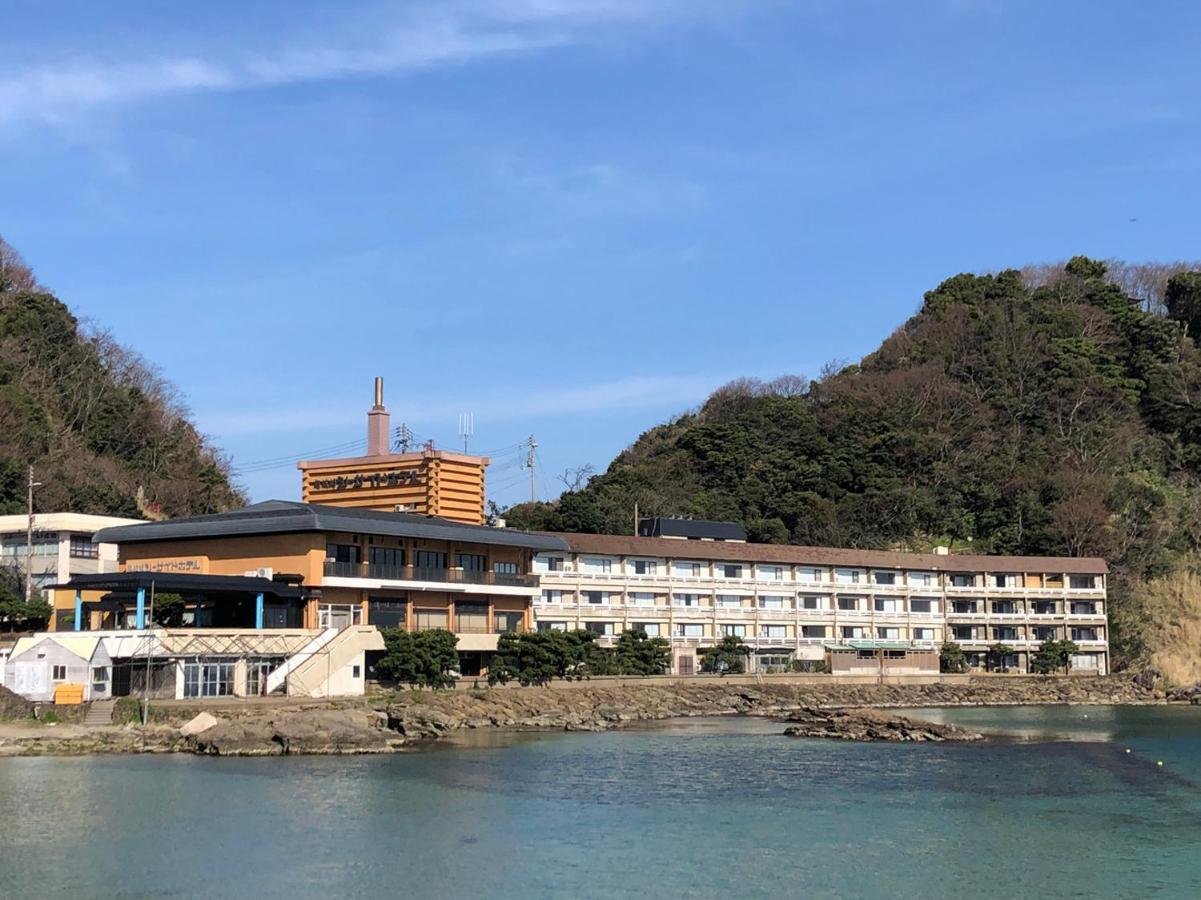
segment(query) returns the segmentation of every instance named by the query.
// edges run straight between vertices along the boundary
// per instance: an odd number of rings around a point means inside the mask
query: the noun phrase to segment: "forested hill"
[[[108,334],[81,326],[66,306],[38,284],[33,274],[13,249],[0,239],[0,513],[20,513],[26,510],[27,465],[35,465],[37,511],[68,511],[141,517],[151,514],[178,516],[218,511],[240,504],[243,498],[231,482],[225,461],[190,423],[173,387],[156,374],[137,354],[121,346]]]
[[[740,520],[753,540],[839,546],[924,549],[946,543],[955,551],[1104,556],[1115,570],[1113,612],[1121,655],[1145,662],[1170,638],[1147,629],[1170,624],[1151,606],[1201,594],[1194,575],[1201,532],[1201,354],[1193,340],[1201,334],[1201,273],[1160,271],[1159,285],[1132,297],[1139,270],[1120,266],[1117,277],[1101,263],[1078,256],[1060,270],[954,276],[926,295],[920,311],[859,364],[836,368],[812,383],[792,376],[769,383],[739,381],[717,390],[700,409],[646,432],[603,472],[553,503],[519,505],[505,512],[510,524],[538,529],[630,533],[635,502],[642,513]],[[1201,657],[1195,649],[1196,675],[1201,679]]]

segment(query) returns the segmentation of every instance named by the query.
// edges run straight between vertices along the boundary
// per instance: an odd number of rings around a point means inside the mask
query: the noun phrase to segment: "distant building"
[[[899,674],[937,671],[937,649],[945,640],[961,644],[972,668],[984,668],[988,647],[1003,643],[1014,650],[1003,664],[1012,671],[1028,671],[1031,656],[1043,640],[1070,638],[1081,648],[1071,665],[1079,673],[1103,674],[1108,671],[1107,566],[1101,559],[926,554],[746,543],[706,536],[721,533],[710,524],[668,519],[640,527],[658,537],[575,534],[554,534],[568,545],[568,552],[539,551],[533,567],[541,582],[533,614],[537,629],[588,629],[608,643],[628,629],[671,640],[676,674],[699,672],[701,650],[732,634],[751,647],[753,671],[780,671],[821,660],[838,672],[884,671]],[[671,533],[694,528],[694,536]]]
[[[53,591],[47,590],[48,585],[68,581],[73,575],[112,571],[117,568],[117,549],[115,545],[94,542],[95,531],[114,525],[137,524],[142,520],[75,513],[41,513],[34,516],[32,567],[32,585],[53,605]],[[0,565],[14,566],[24,573],[26,565],[28,546],[28,518],[25,514],[0,516]]]

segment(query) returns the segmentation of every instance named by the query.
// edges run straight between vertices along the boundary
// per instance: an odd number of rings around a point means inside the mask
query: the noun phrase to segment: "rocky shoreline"
[[[155,706],[151,726],[108,726],[88,729],[78,725],[23,727],[0,725],[0,755],[57,755],[98,753],[188,752],[207,755],[274,755],[386,753],[402,751],[462,730],[488,728],[519,730],[605,730],[636,722],[700,716],[753,715],[785,719],[791,734],[855,740],[979,740],[982,735],[873,711],[885,708],[1049,704],[1150,704],[1166,702],[1166,695],[1126,676],[1089,678],[976,678],[965,684],[893,685],[786,684],[738,685],[718,680],[604,687],[506,688],[465,691],[385,692],[357,700],[227,704],[171,702]],[[210,717],[183,728],[202,712]]]

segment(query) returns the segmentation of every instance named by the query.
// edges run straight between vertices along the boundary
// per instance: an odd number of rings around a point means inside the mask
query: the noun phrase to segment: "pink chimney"
[[[374,406],[368,411],[367,456],[373,456],[384,455],[390,453],[390,416],[383,404],[383,377],[376,377],[374,385]]]

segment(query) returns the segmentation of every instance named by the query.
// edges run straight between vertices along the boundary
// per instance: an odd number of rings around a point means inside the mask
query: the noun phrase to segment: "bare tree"
[[[595,469],[590,463],[574,468],[568,468],[555,477],[564,484],[566,491],[576,492],[582,489],[595,474]]]

